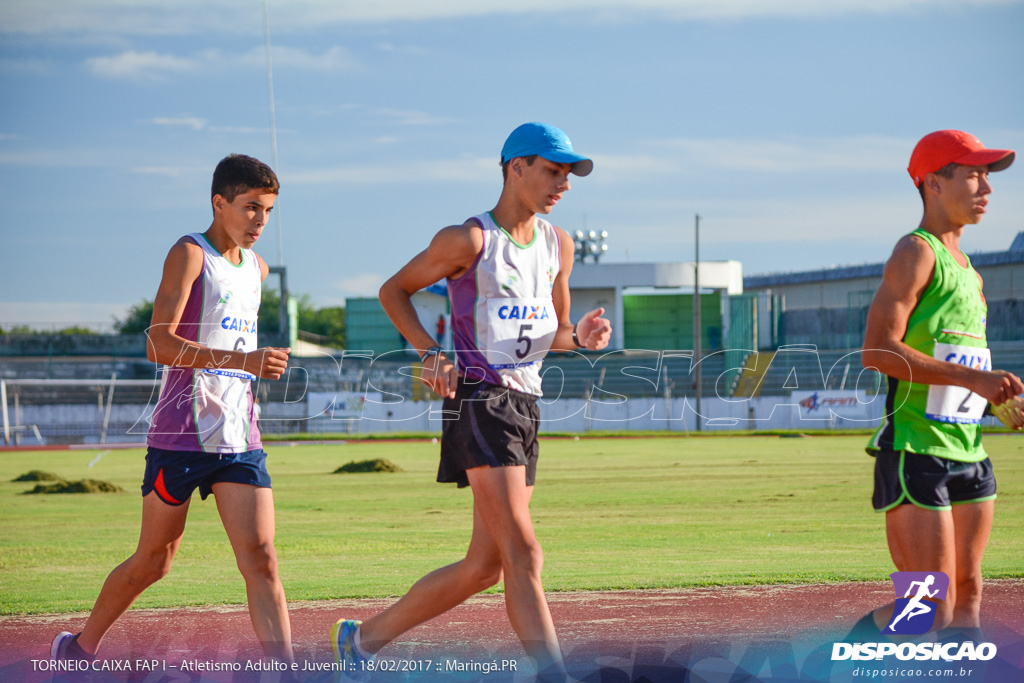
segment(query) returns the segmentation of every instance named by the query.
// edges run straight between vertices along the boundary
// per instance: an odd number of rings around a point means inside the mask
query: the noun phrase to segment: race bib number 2
[[[928,392],[925,415],[929,419],[949,423],[972,424],[980,423],[987,403],[986,399],[963,387],[948,385],[931,385]],[[991,370],[991,354],[988,348],[968,347],[936,342],[933,357],[940,360],[970,367],[974,369],[986,371]]]

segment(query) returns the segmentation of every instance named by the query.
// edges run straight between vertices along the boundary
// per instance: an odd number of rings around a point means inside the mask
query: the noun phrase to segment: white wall
[[[611,403],[572,398],[541,403],[541,433],[582,433],[590,431],[641,431],[660,430],[676,432],[694,431],[696,427],[696,413],[690,399],[676,398],[667,403],[665,398],[637,398]],[[443,418],[440,402],[419,402],[401,400],[393,403],[367,403],[361,419],[306,418],[306,402],[265,405],[261,422],[266,432],[274,432],[274,420],[309,420],[306,431],[310,433],[375,433],[440,432]],[[762,397],[735,402],[706,397],[702,402],[703,426],[704,430],[854,428],[867,425],[876,426],[884,410],[884,396],[878,396],[870,406],[871,423],[859,423],[849,420],[821,418],[812,420],[802,419],[794,402],[785,397]],[[88,443],[96,443],[102,416],[95,406],[71,405],[22,406],[21,425],[37,425],[45,434],[47,425],[58,425],[73,431],[77,428]],[[112,443],[143,443],[145,439],[151,407],[142,405],[114,405],[111,412],[111,426],[106,439]],[[22,432],[21,443],[35,443],[35,438]]]

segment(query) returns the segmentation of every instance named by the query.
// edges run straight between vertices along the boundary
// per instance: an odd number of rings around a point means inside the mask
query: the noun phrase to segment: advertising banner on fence
[[[811,420],[832,421],[836,419],[855,421],[866,421],[870,419],[870,411],[871,399],[880,398],[876,396],[869,397],[865,391],[849,390],[819,390],[815,391],[795,391],[791,392],[791,398],[799,407],[799,415],[801,420]]]
[[[307,395],[307,417],[323,417],[331,419],[361,419],[364,415],[365,406],[368,398],[372,401],[380,402],[382,396],[378,393],[348,392],[312,392]]]

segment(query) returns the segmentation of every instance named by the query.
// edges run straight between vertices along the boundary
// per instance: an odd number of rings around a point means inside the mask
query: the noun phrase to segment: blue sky
[[[693,214],[701,213],[701,259],[742,261],[745,275],[886,260],[897,237],[917,226],[921,204],[905,170],[911,149],[923,134],[941,128],[965,128],[991,147],[1024,149],[1024,2],[1009,0],[381,0],[270,0],[283,255],[293,292],[308,294],[317,306],[341,304],[347,296],[374,295],[381,282],[427,244],[434,231],[492,207],[500,189],[499,151],[506,135],[519,123],[538,119],[560,126],[595,163],[595,173],[578,181],[550,218],[562,228],[608,230],[608,261],[693,260]],[[261,0],[132,0],[4,0],[0,13],[0,323],[106,323],[156,291],[166,251],[180,235],[209,227],[209,179],[217,160],[234,151],[272,160]],[[967,252],[1003,250],[1024,226],[1024,165],[996,175],[989,216],[964,237]],[[276,223],[272,221],[256,249],[272,265],[278,262]]]

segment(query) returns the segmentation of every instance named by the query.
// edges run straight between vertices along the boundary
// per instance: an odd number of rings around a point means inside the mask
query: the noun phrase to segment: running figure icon
[[[910,598],[905,607],[893,621],[887,626],[888,631],[895,632],[894,625],[906,616],[907,621],[916,616],[931,613],[933,609],[921,601],[926,597],[933,598],[941,591],[937,588],[933,591],[927,590],[935,583],[935,578],[933,574],[929,574],[923,581],[915,581],[911,582],[903,598]],[[911,599],[910,595],[915,589],[916,585],[918,587],[915,595]]]

